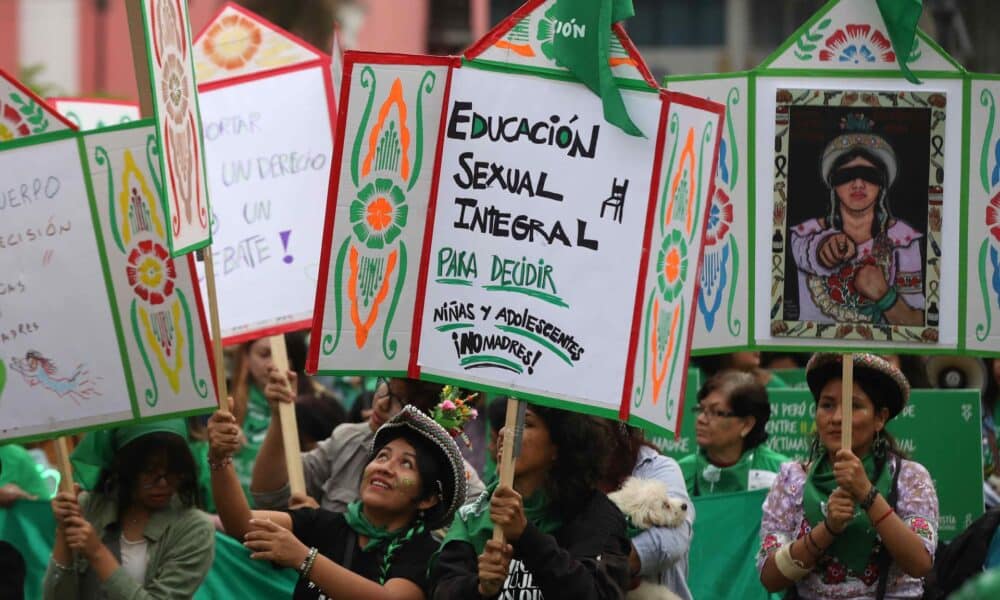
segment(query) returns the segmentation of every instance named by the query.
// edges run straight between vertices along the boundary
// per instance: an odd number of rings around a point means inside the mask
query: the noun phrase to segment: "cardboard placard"
[[[554,63],[545,40],[524,32],[544,31],[552,1],[531,1],[466,53],[466,61],[347,52],[340,129],[351,134],[337,143],[333,179],[337,197],[329,212],[310,366],[323,372],[379,372],[466,383],[580,411],[627,419],[663,431],[675,431],[680,417],[694,303],[695,282],[722,124],[723,106],[681,94],[663,93],[649,84],[648,71],[621,29],[613,37],[624,60],[613,62],[629,113],[646,137],[630,137],[605,122],[600,99]],[[507,55],[503,50],[518,40],[518,51]]]
[[[168,230],[169,247],[174,257],[203,247],[211,243],[209,202],[204,162],[204,145],[194,70],[194,63],[187,3],[180,0],[129,0],[127,5],[133,40],[144,39],[142,47],[133,46],[133,53],[145,51],[144,55],[135,56],[142,109],[155,118],[158,135],[163,147],[160,157],[160,169],[165,175],[160,184],[166,200],[170,223]]]
[[[229,344],[311,326],[319,267],[321,234],[329,187],[335,117],[328,58],[255,15],[237,7],[226,6],[195,42],[197,70],[210,78],[200,88],[209,187],[213,200],[213,251],[223,343]]]
[[[139,419],[201,412],[216,405],[210,382],[203,317],[190,258],[172,261],[166,248],[166,216],[155,184],[157,144],[151,120],[84,135],[69,130],[0,145],[0,170],[6,177],[0,210],[13,218],[3,218],[0,252],[0,299],[0,363],[6,365],[0,378],[0,437],[4,439],[28,439]]]

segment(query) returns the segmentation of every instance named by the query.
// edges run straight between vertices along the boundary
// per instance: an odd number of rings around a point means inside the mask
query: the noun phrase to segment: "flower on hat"
[[[441,395],[442,400],[432,411],[432,418],[454,437],[461,437],[466,445],[471,448],[471,442],[463,431],[464,424],[478,416],[478,411],[470,406],[471,402],[478,394],[473,394],[464,398],[460,398],[461,390],[457,387],[449,385],[443,388]]]

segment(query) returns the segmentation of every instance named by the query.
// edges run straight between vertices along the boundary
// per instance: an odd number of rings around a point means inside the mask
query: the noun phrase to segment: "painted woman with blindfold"
[[[840,122],[846,132],[827,144],[822,156],[821,174],[830,191],[830,208],[826,217],[810,219],[791,228],[792,253],[798,269],[799,320],[821,323],[862,323],[917,326],[924,324],[923,260],[919,241],[923,234],[904,221],[893,216],[889,208],[889,192],[898,174],[897,154],[884,138],[871,132],[872,122],[860,114],[851,114]]]

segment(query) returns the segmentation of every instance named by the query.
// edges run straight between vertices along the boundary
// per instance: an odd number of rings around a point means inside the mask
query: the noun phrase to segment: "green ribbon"
[[[612,24],[632,17],[635,13],[631,0],[558,0],[546,14],[552,24],[553,54],[557,64],[567,68],[583,83],[601,98],[606,121],[632,136],[645,137],[629,116],[620,91],[617,86],[609,63],[612,28]]]
[[[900,69],[905,78],[912,83],[917,84],[921,83],[917,77],[911,72],[907,64],[914,48],[916,37],[917,26],[922,14],[922,0],[875,0],[888,30],[888,34],[897,56],[897,60]]]

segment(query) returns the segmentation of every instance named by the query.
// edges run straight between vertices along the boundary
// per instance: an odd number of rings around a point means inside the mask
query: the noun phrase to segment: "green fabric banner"
[[[756,490],[751,492],[705,496],[693,499],[696,517],[694,525],[694,533],[689,559],[688,584],[695,600],[705,600],[727,598],[739,598],[743,600],[766,600],[772,597],[760,583],[756,567],[756,556],[760,546],[759,529],[762,513],[762,505],[768,490]]]
[[[889,37],[896,54],[897,63],[906,80],[916,84],[921,83],[909,68],[908,63],[914,47],[917,28],[923,9],[921,0],[877,0],[878,7],[887,27]]]
[[[215,559],[206,579],[194,598],[200,600],[291,598],[298,576],[294,570],[274,568],[270,563],[250,560],[248,550],[235,540],[217,532]],[[9,542],[21,552],[27,565],[27,576],[25,598],[34,599],[42,597],[42,583],[53,545],[55,524],[49,503],[41,501],[18,501],[11,508],[0,510],[0,539]]]
[[[612,24],[632,17],[635,13],[631,0],[558,0],[545,15],[552,20],[553,52],[556,63],[569,69],[577,78],[602,99],[605,119],[629,135],[643,137],[642,133],[629,116],[620,91],[617,86],[609,63],[612,28]]]

